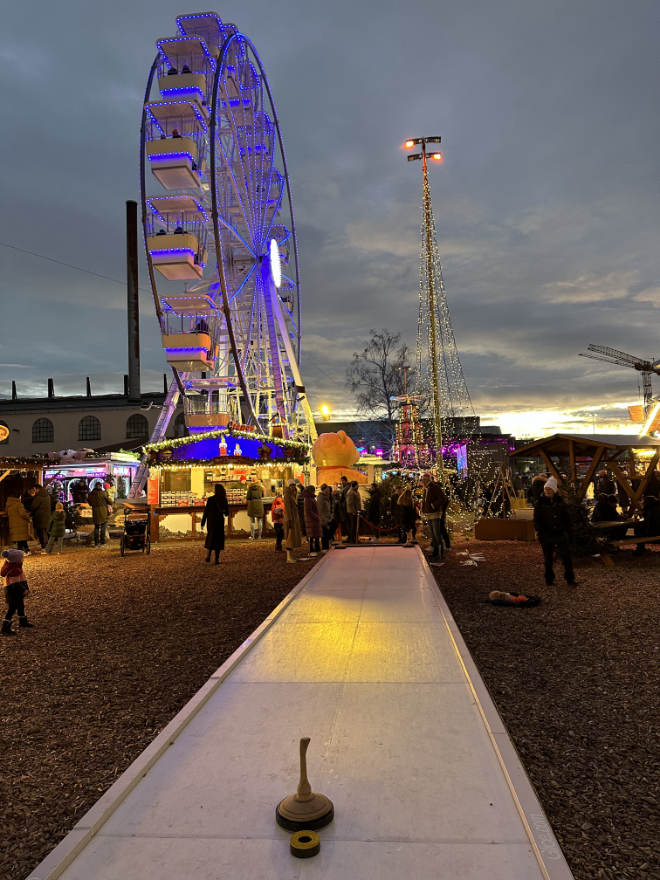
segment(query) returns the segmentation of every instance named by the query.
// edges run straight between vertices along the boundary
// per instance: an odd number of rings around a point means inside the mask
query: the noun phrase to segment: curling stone
[[[306,761],[306,752],[311,738],[300,738],[300,779],[296,793],[285,797],[278,805],[276,809],[276,821],[282,827],[291,831],[314,830],[323,827],[331,822],[334,816],[334,808],[331,800],[323,794],[312,792],[307,776]]]

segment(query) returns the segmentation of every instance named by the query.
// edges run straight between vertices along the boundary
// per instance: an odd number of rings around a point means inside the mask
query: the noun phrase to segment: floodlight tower
[[[411,149],[417,145],[421,145],[421,152],[410,154],[406,157],[409,162],[422,159],[423,185],[424,225],[426,240],[426,270],[428,282],[428,297],[431,370],[433,409],[434,436],[436,451],[436,467],[441,475],[443,468],[442,441],[441,408],[439,387],[437,342],[439,334],[437,318],[436,295],[433,266],[433,254],[431,238],[432,232],[432,220],[430,200],[430,190],[428,181],[427,144],[441,144],[441,137],[431,137],[413,138],[405,141],[404,148]],[[439,163],[443,161],[442,153],[437,149],[430,153],[431,160]]]

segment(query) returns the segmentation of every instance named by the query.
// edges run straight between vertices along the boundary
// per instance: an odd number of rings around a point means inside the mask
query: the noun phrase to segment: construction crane
[[[652,374],[660,375],[660,360],[652,359],[644,359],[609,347],[589,344],[587,353],[580,353],[580,356],[598,360],[619,366],[625,366],[636,370],[642,373],[643,401],[643,411],[646,418],[653,404],[652,387]]]

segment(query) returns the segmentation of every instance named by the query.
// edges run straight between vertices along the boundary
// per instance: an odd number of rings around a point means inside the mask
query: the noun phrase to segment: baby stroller
[[[126,550],[142,550],[143,553],[150,554],[150,515],[148,510],[146,511],[133,511],[126,514],[124,525],[124,529],[120,539],[120,553],[123,558]]]

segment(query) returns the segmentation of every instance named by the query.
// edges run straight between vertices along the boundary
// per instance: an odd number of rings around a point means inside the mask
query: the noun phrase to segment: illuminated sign
[[[0,424],[0,442],[4,442],[9,436],[10,432],[8,427],[4,425]]]

